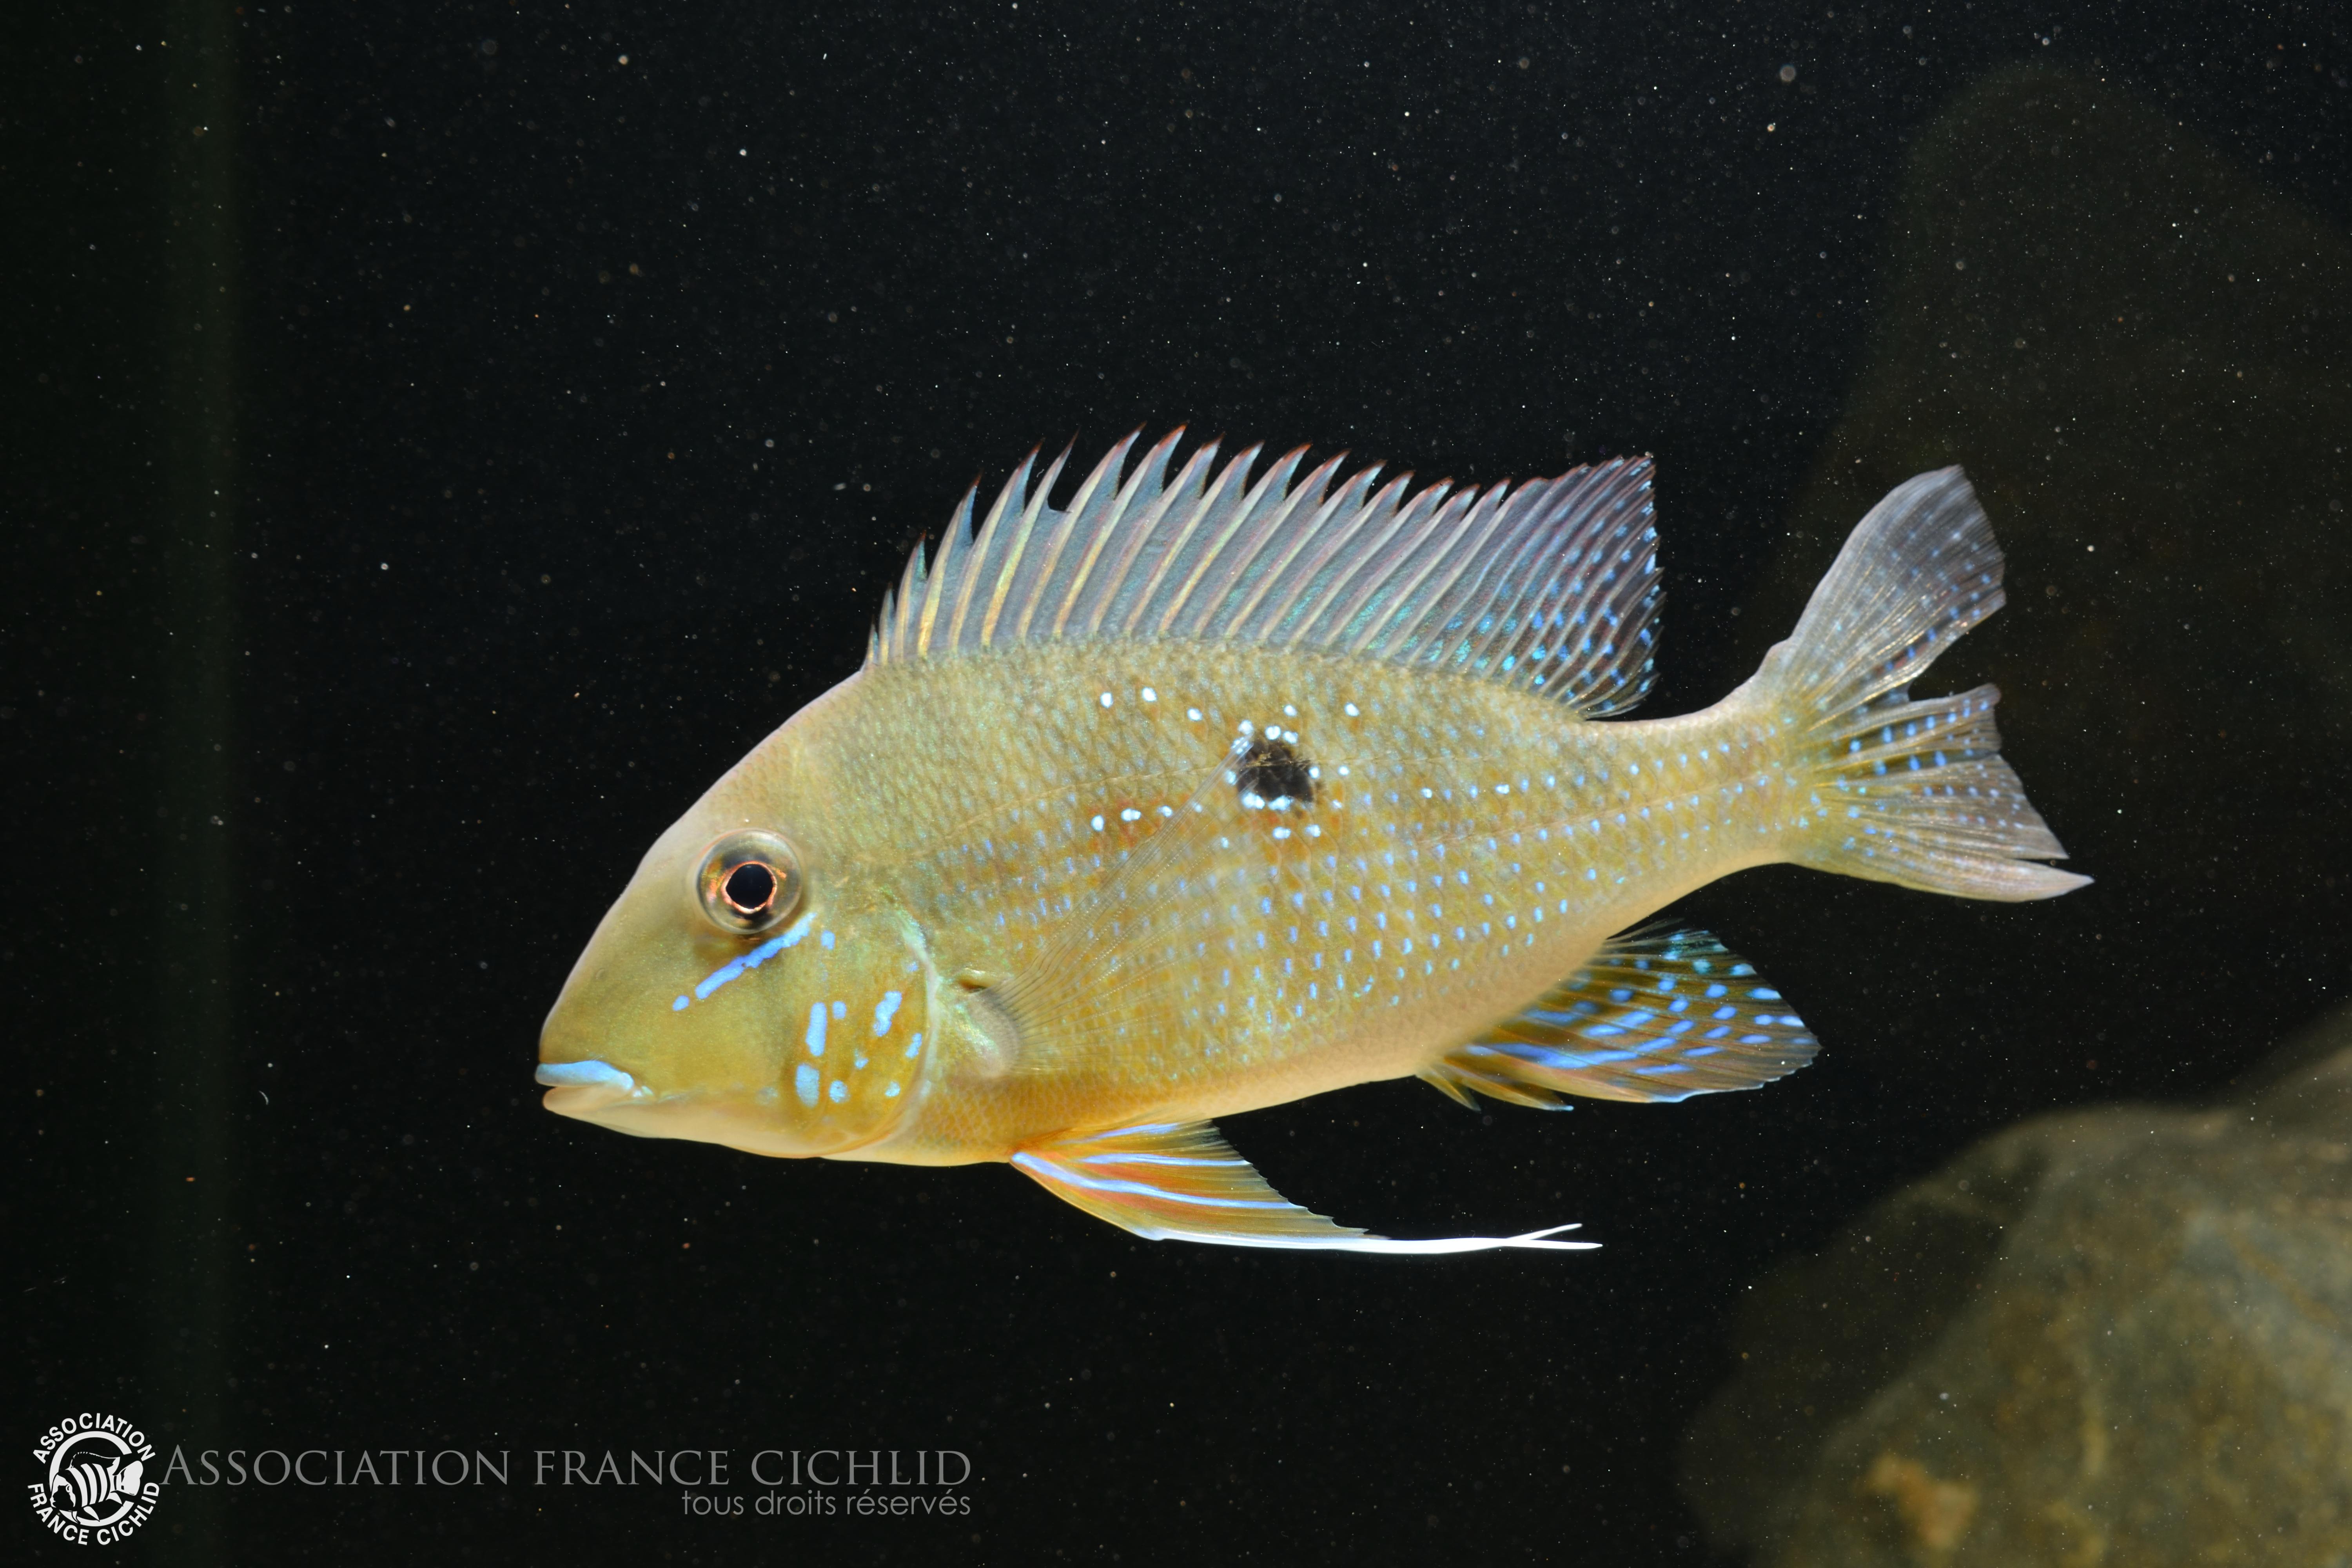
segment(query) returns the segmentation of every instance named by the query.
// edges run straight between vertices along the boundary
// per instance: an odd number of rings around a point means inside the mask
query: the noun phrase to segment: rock
[[[2336,861],[2307,851],[2337,833],[2341,798],[2330,759],[2352,725],[2352,240],[2176,121],[2119,90],[2045,68],[2014,68],[1969,89],[1924,131],[1910,155],[1861,374],[1791,513],[1791,531],[1748,624],[1788,626],[1856,518],[1902,478],[1947,464],[1963,464],[1981,492],[2010,559],[2010,607],[1935,672],[1943,690],[1995,674],[2011,699],[2000,710],[2007,751],[2083,870],[2209,913],[2302,897],[2332,903]]]
[[[1695,1423],[1685,1446],[1682,1487],[1718,1547],[1748,1547],[1758,1563],[1808,1568],[2026,1568],[2352,1563],[2352,1008],[2277,1053],[2258,1078],[2210,1110],[2122,1105],[2042,1116],[1991,1136],[1934,1175],[1877,1204],[1818,1257],[1784,1265],[1759,1286],[1734,1334],[1740,1371]]]

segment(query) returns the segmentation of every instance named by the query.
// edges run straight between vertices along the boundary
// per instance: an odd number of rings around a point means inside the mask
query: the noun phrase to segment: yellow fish
[[[1738,868],[1785,860],[1957,896],[2016,900],[2059,895],[2087,879],[2035,862],[2064,855],[1997,753],[1993,688],[1915,700],[1908,683],[2002,600],[2002,558],[1971,488],[1957,468],[1907,480],[1862,520],[1794,630],[1745,685],[1701,713],[1613,723],[1650,686],[1658,585],[1648,460],[1618,460],[1483,490],[1280,458],[1253,481],[1256,447],[1220,465],[1213,444],[1170,473],[1179,431],[1128,465],[1135,436],[1111,449],[1059,510],[1048,501],[1064,467],[1018,471],[974,532],[968,493],[927,570],[919,547],[882,612],[863,668],[770,734],[657,840],[579,959],[543,1029],[538,1074],[550,1110],[642,1136],[700,1139],[758,1152],[945,1165],[1005,1160],[1080,1209],[1143,1236],[1250,1246],[1416,1253],[1589,1246],[1557,1234],[1398,1241],[1343,1226],[1285,1200],[1219,1136],[1211,1120],[1371,1080],[1418,1075],[1467,1105],[1472,1092],[1540,1108],[1576,1095],[1649,1101],[1761,1085],[1805,1064],[1816,1044],[1780,996],[1704,933],[1626,932],[1680,895]]]

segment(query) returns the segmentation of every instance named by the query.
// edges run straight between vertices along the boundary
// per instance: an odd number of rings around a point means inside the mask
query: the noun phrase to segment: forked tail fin
[[[1821,868],[1957,896],[2013,901],[2053,897],[2091,879],[2034,862],[2065,858],[2063,848],[2027,800],[2018,776],[2001,758],[1992,713],[2000,693],[1990,684],[1958,695],[1912,700],[1907,686],[1958,638],[2003,605],[2003,558],[1972,488],[1958,467],[1916,476],[1889,492],[1858,524],[1788,640],[1772,648],[1752,685],[1790,723],[1816,804],[1788,858]]]

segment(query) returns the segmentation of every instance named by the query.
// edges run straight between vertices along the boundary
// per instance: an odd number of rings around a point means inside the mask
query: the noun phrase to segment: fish
[[[1721,702],[1681,717],[1627,719],[1653,684],[1660,591],[1651,459],[1622,457],[1529,482],[1416,484],[1411,473],[1202,444],[1179,464],[1181,428],[1137,453],[1139,430],[1114,445],[1056,507],[1069,449],[1040,472],[1033,451],[975,525],[976,485],[884,599],[862,666],[763,739],[656,839],[581,952],[542,1028],[537,1073],[547,1110],[636,1136],[700,1140],[762,1154],[942,1165],[1004,1162],[1081,1211],[1148,1239],[1402,1255],[1590,1248],[1571,1223],[1511,1235],[1397,1239],[1341,1224],[1283,1197],[1219,1131],[1216,1120],[1371,1081],[1417,1076],[1453,1099],[1559,1110],[1579,1097],[1650,1103],[1759,1087],[1804,1067],[1819,1047],[1790,1003],[1712,934],[1651,923],[1675,899],[1739,869],[1783,861],[1937,893],[2015,902],[2084,886],[1999,751],[1995,687],[1917,698],[1909,688],[1945,649],[2003,603],[2001,551],[1962,470],[1925,472],[1895,487],[1858,523],[1790,634]]]

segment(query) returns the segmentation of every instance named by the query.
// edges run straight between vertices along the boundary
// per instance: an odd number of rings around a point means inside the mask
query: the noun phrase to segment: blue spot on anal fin
[[[1457,1098],[1465,1089],[1527,1105],[1559,1109],[1569,1095],[1633,1100],[1677,1100],[1699,1094],[1761,1087],[1806,1065],[1818,1046],[1776,991],[1759,983],[1734,989],[1705,976],[1726,973],[1744,979],[1756,973],[1708,933],[1689,931],[1664,932],[1654,930],[1614,939],[1575,975],[1548,992],[1486,1039],[1450,1053],[1422,1073]],[[1710,1000],[1713,1026],[1702,1030],[1682,1012],[1679,997],[1661,1011],[1654,999],[1685,978]]]

